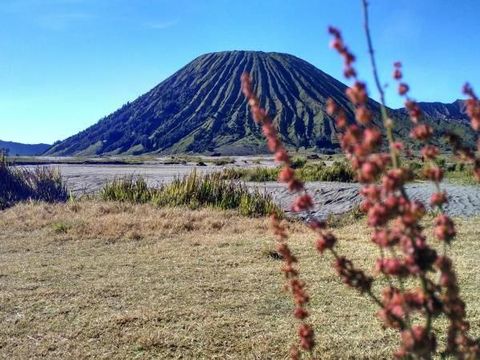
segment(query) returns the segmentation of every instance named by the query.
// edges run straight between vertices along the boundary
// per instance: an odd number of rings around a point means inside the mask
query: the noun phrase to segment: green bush
[[[108,201],[116,201],[136,203],[146,203],[151,201],[154,191],[148,187],[146,182],[142,177],[138,177],[128,176],[130,177],[118,178],[108,183],[101,189],[100,194],[101,199]]]
[[[434,165],[438,166],[444,170],[444,178],[450,182],[461,184],[477,184],[474,178],[473,171],[473,165],[471,164],[459,162],[457,163],[449,162],[444,158],[435,159]],[[423,181],[428,180],[425,176],[425,170],[432,165],[429,161],[423,162],[419,160],[408,160],[404,159],[402,163],[403,165],[412,171],[415,180],[421,180]]]
[[[306,163],[301,167],[296,169],[296,173],[299,179],[303,181],[328,181],[351,182],[356,182],[355,174],[350,165],[345,162],[336,161],[331,165],[327,166],[324,162],[310,163]],[[280,169],[278,168],[254,167],[256,168],[227,168],[222,171],[219,176],[224,179],[242,180],[252,182],[258,182],[277,181]]]
[[[455,172],[456,170],[456,164],[446,164],[446,167],[443,169],[447,172]]]
[[[227,168],[219,173],[220,178],[227,180],[242,180],[250,182],[258,182],[277,181],[279,172],[279,168],[255,167],[253,168]]]
[[[244,184],[231,180],[227,181],[221,177],[221,173],[206,175],[199,175],[194,171],[189,175],[182,178],[177,178],[172,182],[157,188],[149,188],[143,178],[131,178],[117,179],[105,185],[100,193],[102,200],[117,201],[123,201],[135,203],[151,203],[159,207],[170,206],[186,206],[191,208],[210,207],[225,209],[236,209],[244,216],[264,216],[274,212],[281,217],[281,210],[273,201],[271,197],[256,190],[250,190]]]
[[[327,181],[350,182],[355,182],[356,180],[354,171],[351,169],[350,165],[343,161],[334,161],[332,165],[327,166],[324,162],[308,164],[298,170],[298,176],[301,180],[306,181]]]
[[[293,158],[291,162],[291,167],[294,169],[296,169],[304,167],[307,163],[307,159],[305,158]]]
[[[235,163],[235,160],[231,158],[219,158],[221,159],[216,159],[212,160],[212,163],[217,166],[223,166],[233,164]]]
[[[436,165],[437,165],[442,168],[445,168],[446,164],[446,159],[443,157],[439,157],[435,159],[435,161]]]
[[[0,209],[6,208],[20,201],[31,200],[51,202],[63,202],[67,200],[68,196],[67,189],[60,174],[57,170],[47,167],[37,167],[31,170],[12,166],[7,162],[6,158],[2,156],[0,159]]]
[[[57,222],[52,225],[54,232],[58,234],[66,234],[71,227],[72,226],[68,224],[63,222]]]

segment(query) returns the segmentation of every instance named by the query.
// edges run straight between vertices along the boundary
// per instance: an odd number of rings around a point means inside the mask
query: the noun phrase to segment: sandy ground
[[[307,189],[315,200],[315,208],[313,213],[316,217],[325,218],[331,214],[342,214],[359,204],[362,199],[359,193],[359,184],[354,184],[335,182],[312,182],[307,184]],[[446,207],[446,212],[453,216],[472,216],[480,214],[480,186],[475,186],[459,185],[444,183],[441,188],[446,190],[450,201]],[[283,185],[275,183],[256,184],[272,195],[277,202],[285,209],[288,210],[292,201],[292,197]],[[428,202],[434,189],[434,185],[426,183],[415,183],[407,185],[406,190],[410,197],[428,204]]]
[[[183,176],[188,174],[194,169],[202,173],[209,173],[222,170],[222,166],[166,165],[159,164],[145,165],[82,165],[61,164],[57,165],[50,165],[59,169],[64,177],[70,190],[75,194],[91,193],[100,189],[105,182],[111,180],[128,175],[143,176],[150,185],[157,186],[162,183],[166,183],[178,176]],[[349,210],[360,202],[361,198],[358,193],[359,185],[336,182],[311,182],[306,186],[315,199],[316,203],[314,214],[322,218],[332,214],[341,214]],[[459,185],[444,183],[443,187],[449,195],[449,203],[446,209],[449,214],[456,216],[471,216],[480,214],[480,186]],[[283,185],[273,182],[264,183],[249,183],[249,186],[258,188],[271,194],[282,207],[288,211],[292,198]],[[434,189],[430,183],[415,183],[407,186],[407,193],[413,198],[427,203]],[[239,166],[258,166],[258,164],[251,164],[243,163]]]

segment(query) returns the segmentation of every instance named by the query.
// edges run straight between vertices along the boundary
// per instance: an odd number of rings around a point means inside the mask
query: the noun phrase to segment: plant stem
[[[368,0],[362,0],[363,5],[364,23],[364,28],[368,46],[369,57],[371,62],[372,70],[375,82],[380,97],[381,113],[385,129],[386,129],[392,161],[394,168],[400,167],[399,160],[397,152],[393,145],[395,141],[393,133],[393,121],[389,118],[386,105],[385,98],[385,93],[380,81],[378,70],[374,54],[373,43],[371,37],[370,29],[369,25],[368,4]]]
[[[393,283],[390,275],[384,273],[384,277],[385,277],[388,283],[388,284],[392,289],[393,287]],[[385,258],[385,252],[383,248],[381,247],[379,247],[380,255],[381,260],[383,261]]]

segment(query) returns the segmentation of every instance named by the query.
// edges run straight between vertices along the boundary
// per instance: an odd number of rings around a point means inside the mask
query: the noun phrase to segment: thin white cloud
[[[170,28],[178,24],[179,21],[177,20],[170,20],[170,21],[150,22],[145,24],[145,26],[152,29],[161,30]]]

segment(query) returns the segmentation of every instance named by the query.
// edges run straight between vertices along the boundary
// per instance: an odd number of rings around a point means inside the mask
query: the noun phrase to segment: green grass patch
[[[226,168],[222,171],[218,173],[221,179],[228,180],[241,180],[251,182],[259,182],[276,181],[278,177],[279,172],[279,168],[254,167],[252,168]]]
[[[309,163],[295,162],[297,177],[304,181],[328,181],[351,182],[355,182],[356,181],[354,172],[346,162],[335,161],[332,165],[327,165],[323,162]],[[221,179],[227,179],[242,180],[252,182],[258,182],[277,181],[280,168],[255,167],[253,168],[230,168],[224,169],[220,174]]]
[[[445,173],[445,177],[448,181],[460,184],[467,185],[477,185],[478,183],[474,175],[473,169],[473,165],[459,162],[457,163],[446,163],[444,167]]]
[[[235,163],[235,160],[231,158],[220,158],[211,160],[212,165],[220,166],[223,166],[233,164]]]
[[[193,171],[190,175],[176,179],[172,182],[157,188],[149,187],[142,177],[130,177],[118,179],[106,184],[100,192],[101,200],[137,203],[151,203],[160,207],[186,206],[192,209],[204,207],[210,207],[222,209],[236,209],[241,214],[247,216],[264,216],[275,212],[280,217],[283,213],[270,196],[255,190],[248,189],[244,184],[231,180],[226,180],[218,173],[207,175],[201,175]]]
[[[435,162],[435,164],[444,170],[444,178],[449,182],[462,185],[475,185],[479,183],[475,178],[473,172],[473,165],[468,163],[447,161],[444,157],[439,157]],[[424,174],[425,170],[430,164],[427,162],[423,162],[419,160],[404,160],[403,165],[409,168],[413,172],[415,180],[427,180]]]

